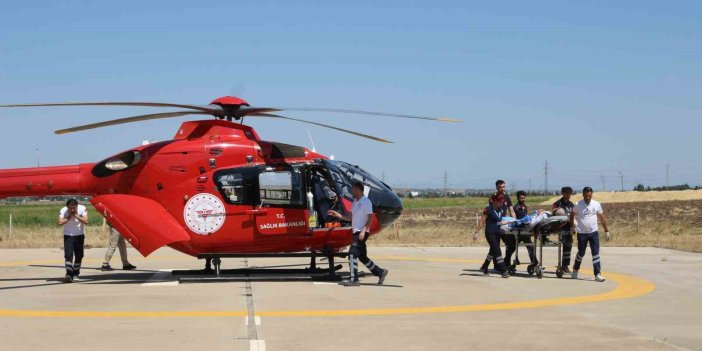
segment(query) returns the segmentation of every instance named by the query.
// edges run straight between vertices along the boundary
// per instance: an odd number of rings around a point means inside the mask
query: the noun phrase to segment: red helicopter
[[[334,256],[343,257],[340,251],[352,242],[350,225],[327,216],[328,208],[348,213],[352,205],[351,183],[358,180],[366,184],[366,193],[373,205],[375,216],[371,230],[371,236],[392,224],[403,211],[402,201],[389,186],[358,166],[334,160],[303,147],[262,140],[253,128],[243,124],[244,117],[285,119],[328,128],[381,142],[390,142],[381,138],[321,123],[283,116],[275,113],[283,110],[292,111],[345,113],[451,122],[460,120],[378,112],[317,108],[283,108],[251,107],[244,99],[229,96],[216,99],[206,106],[147,102],[101,102],[0,105],[4,107],[111,106],[172,107],[181,110],[123,118],[55,131],[62,134],[121,124],[189,115],[211,115],[216,119],[183,122],[172,140],[138,146],[95,163],[84,163],[76,165],[0,170],[0,197],[88,194],[96,210],[144,256],[165,245],[191,256],[213,259],[219,276],[221,257],[254,257],[259,256],[312,257],[312,269],[317,252],[329,258],[331,274]]]

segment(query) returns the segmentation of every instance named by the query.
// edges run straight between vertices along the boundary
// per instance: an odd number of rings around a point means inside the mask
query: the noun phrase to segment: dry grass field
[[[677,201],[603,204],[610,226],[612,241],[600,241],[604,246],[652,246],[698,252],[702,252],[702,199],[692,201]],[[397,224],[397,230],[390,228],[372,239],[373,244],[381,246],[486,246],[485,238],[481,234],[477,242],[470,240],[476,225],[476,215],[481,208],[458,208],[430,208],[406,210]],[[546,209],[547,206],[532,207]],[[637,213],[639,217],[639,224],[637,228]]]
[[[603,240],[602,244],[608,246],[651,246],[677,249],[702,253],[702,200],[687,201],[636,202],[632,203],[607,203],[603,204],[613,238],[609,243]],[[389,228],[371,240],[371,245],[382,246],[485,246],[486,242],[482,234],[476,242],[470,240],[476,224],[476,216],[485,200],[481,198],[464,198],[462,199],[406,199],[405,203],[407,208],[397,223],[397,228]],[[42,207],[28,206],[0,207],[0,248],[29,248],[62,247],[62,236],[59,228],[54,224],[55,206]],[[91,225],[87,227],[86,245],[92,247],[104,247],[107,242],[107,231],[101,227],[102,221],[98,214],[91,212]],[[549,206],[537,205],[547,199],[535,197],[530,199],[532,209],[540,208],[547,209]],[[7,218],[10,210],[14,213],[15,220],[11,237]],[[637,227],[637,213],[640,219]]]

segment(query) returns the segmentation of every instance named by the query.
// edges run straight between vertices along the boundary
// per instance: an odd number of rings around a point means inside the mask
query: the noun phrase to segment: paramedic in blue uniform
[[[598,282],[604,282],[605,280],[601,273],[601,267],[599,251],[599,243],[598,220],[601,222],[606,234],[606,239],[609,240],[610,236],[606,219],[601,204],[597,201],[592,199],[593,191],[591,187],[585,187],[583,190],[583,199],[577,203],[570,215],[570,224],[573,232],[577,229],[578,251],[573,268],[572,275],[573,280],[578,278],[578,272],[588,244],[590,245],[592,256],[595,279]],[[577,218],[577,227],[573,226]]]
[[[509,196],[506,191],[506,184],[504,180],[497,180],[495,184],[496,188],[496,193],[493,195],[503,195],[504,199],[503,203],[501,207],[501,213],[502,217],[509,216],[515,218],[515,214],[513,208],[513,204]],[[507,252],[510,247],[515,247],[516,243],[514,235],[508,234],[501,234],[500,237],[505,246]],[[505,255],[505,262],[507,267],[511,267],[511,255]],[[488,200],[488,205],[492,205],[492,197]]]
[[[512,245],[506,245],[505,262],[511,262],[511,256],[516,250],[516,242],[528,244],[527,249],[531,263],[534,264],[538,263],[536,256],[534,247],[530,235],[520,235],[515,240],[511,240]],[[528,215],[528,207],[525,202],[527,194],[523,191],[519,191],[517,194],[518,203],[513,208],[515,214],[517,219],[521,219]],[[511,274],[515,271],[515,265],[508,265],[508,268]],[[529,234],[528,232],[523,234]]]
[[[561,266],[564,273],[571,273],[569,267],[571,260],[571,255],[573,244],[573,236],[571,233],[571,227],[570,223],[566,223],[560,230],[561,239],[563,247],[563,254]],[[562,197],[552,205],[552,213],[562,208],[564,215],[570,217],[575,205],[570,199],[573,193],[573,189],[568,186],[561,188]]]
[[[352,194],[354,198],[351,214],[343,215],[336,211],[332,210],[328,210],[328,215],[352,223],[353,238],[349,251],[350,279],[343,284],[346,285],[355,286],[360,285],[358,277],[357,259],[361,261],[368,269],[373,274],[379,278],[378,283],[382,285],[388,273],[388,269],[383,269],[375,264],[367,255],[367,251],[366,242],[370,235],[370,228],[373,218],[373,210],[371,201],[364,195],[364,183],[356,181],[352,187]]]
[[[473,236],[473,240],[477,239],[478,234],[482,227],[485,226],[485,237],[490,247],[489,252],[481,268],[480,268],[484,275],[488,275],[488,268],[491,260],[493,261],[496,269],[501,273],[503,278],[509,278],[509,274],[502,255],[500,245],[500,236],[502,221],[502,212],[505,199],[504,195],[500,194],[495,194],[490,198],[491,205],[487,206],[483,211],[482,219]]]
[[[79,281],[81,265],[84,254],[84,249],[85,227],[88,223],[88,213],[85,206],[79,205],[78,201],[74,199],[70,199],[60,211],[58,221],[58,225],[63,227],[64,249],[64,253],[66,274],[63,282],[70,283]]]

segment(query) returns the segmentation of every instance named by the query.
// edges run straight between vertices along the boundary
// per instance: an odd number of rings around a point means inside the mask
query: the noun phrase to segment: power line
[[[548,171],[549,169],[547,160],[545,160],[544,167],[544,192],[548,193]]]
[[[624,177],[621,171],[619,171],[619,175],[621,182],[621,191],[624,191]]]

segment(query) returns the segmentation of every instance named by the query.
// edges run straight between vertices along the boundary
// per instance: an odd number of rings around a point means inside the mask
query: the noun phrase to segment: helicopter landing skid
[[[201,259],[206,259],[208,263],[205,270],[177,270],[171,273],[176,276],[180,276],[179,283],[226,282],[279,281],[339,281],[343,278],[336,272],[343,266],[334,264],[334,257],[346,257],[348,253],[337,253],[321,255],[315,252],[308,253],[281,253],[273,254],[269,253],[257,254],[228,254],[224,253],[208,254],[202,254],[197,257]],[[303,268],[281,268],[294,266],[249,267],[225,270],[221,269],[222,258],[299,258],[310,258],[310,266]],[[328,262],[328,268],[317,268],[316,257],[325,257]],[[209,266],[210,261],[214,269]]]

